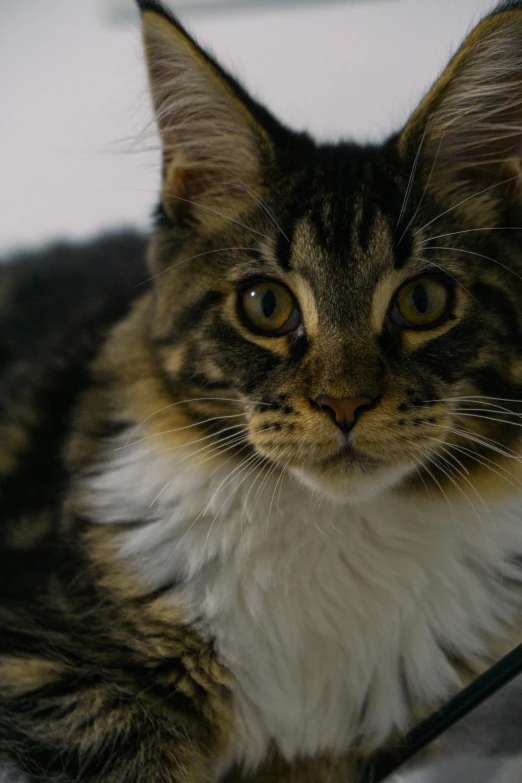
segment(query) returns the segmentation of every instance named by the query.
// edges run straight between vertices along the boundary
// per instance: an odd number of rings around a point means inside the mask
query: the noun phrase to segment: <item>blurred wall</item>
[[[98,230],[123,224],[147,227],[158,184],[159,158],[147,94],[137,21],[126,25],[110,25],[104,0],[21,0],[17,3],[3,1],[0,35],[0,104],[3,108],[0,123],[0,253],[15,246],[28,246],[59,236],[84,237]],[[338,3],[232,15],[186,18],[190,27],[246,85],[292,127],[306,128],[322,138],[355,137],[362,139],[379,139],[401,124],[445,63],[469,27],[491,6],[490,0],[362,0],[356,3]]]

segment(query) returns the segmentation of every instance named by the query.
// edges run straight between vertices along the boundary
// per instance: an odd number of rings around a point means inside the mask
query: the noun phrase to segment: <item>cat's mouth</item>
[[[292,471],[303,483],[337,502],[364,503],[384,491],[400,484],[404,478],[415,467],[411,464],[395,464],[389,461],[372,456],[358,449],[351,443],[346,441],[335,454],[312,462],[307,466]]]
[[[327,467],[330,465],[338,465],[343,463],[347,464],[356,463],[361,466],[376,467],[384,465],[385,461],[369,455],[358,449],[351,443],[351,442],[346,441],[337,452],[325,458],[320,459],[313,463],[314,467]]]

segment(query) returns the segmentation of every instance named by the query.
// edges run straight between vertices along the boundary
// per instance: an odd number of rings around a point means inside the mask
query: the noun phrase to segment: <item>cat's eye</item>
[[[445,280],[433,277],[418,277],[408,282],[399,289],[392,304],[389,315],[391,321],[399,327],[420,330],[433,328],[443,323],[450,314],[453,301],[453,291],[449,283]]]
[[[301,316],[294,296],[286,286],[278,282],[267,279],[261,279],[250,283],[239,291],[238,300],[238,313],[245,326],[255,333],[268,336],[278,336],[287,334],[297,329],[301,322]]]

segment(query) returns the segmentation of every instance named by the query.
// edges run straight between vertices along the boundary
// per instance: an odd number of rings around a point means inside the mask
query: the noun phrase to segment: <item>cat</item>
[[[28,781],[130,783],[276,782],[355,783],[373,758],[520,640],[522,560],[521,448],[522,378],[522,270],[521,207],[522,2],[503,3],[474,29],[404,127],[384,144],[320,144],[283,126],[208,55],[157,0],[139,0],[151,93],[163,150],[162,188],[151,238],[113,236],[75,252],[53,247],[45,257],[21,257],[0,270],[0,757]]]

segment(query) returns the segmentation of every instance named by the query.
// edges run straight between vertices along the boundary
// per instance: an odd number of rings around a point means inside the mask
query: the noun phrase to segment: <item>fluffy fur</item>
[[[285,759],[331,751],[342,756],[362,745],[368,752],[410,727],[411,715],[433,707],[463,683],[454,665],[467,663],[472,672],[480,668],[488,651],[484,638],[513,643],[505,628],[520,611],[519,569],[509,562],[508,554],[522,551],[519,506],[496,502],[485,511],[458,501],[452,515],[444,498],[433,498],[429,508],[419,508],[418,499],[398,498],[389,492],[356,508],[326,503],[303,492],[295,478],[281,482],[279,475],[251,481],[238,471],[231,478],[228,466],[211,472],[196,468],[187,474],[185,462],[160,453],[145,442],[128,447],[126,435],[108,449],[104,469],[87,481],[86,505],[99,523],[111,525],[122,516],[139,524],[121,533],[116,542],[120,556],[138,570],[149,590],[177,583],[171,599],[184,605],[188,616],[207,638],[214,638],[218,654],[235,679],[232,687],[237,735],[227,758],[254,768],[263,760],[274,735]]]
[[[161,199],[146,257],[141,237],[109,237],[67,259],[60,248],[48,251],[47,262],[19,258],[0,275],[0,753],[32,782],[176,783],[233,782],[354,783],[376,750],[392,742],[520,639],[522,566],[521,485],[522,341],[522,210],[519,191],[522,4],[505,3],[473,31],[404,129],[382,145],[319,144],[282,126],[216,63],[156,1],[140,0],[152,98],[164,149]],[[292,317],[278,329],[258,328],[244,313],[245,296],[255,297],[260,280],[290,295]],[[403,317],[397,296],[418,279],[418,317],[424,316],[429,285],[443,286],[447,301],[440,316],[420,328]],[[273,291],[259,313],[269,319]]]

